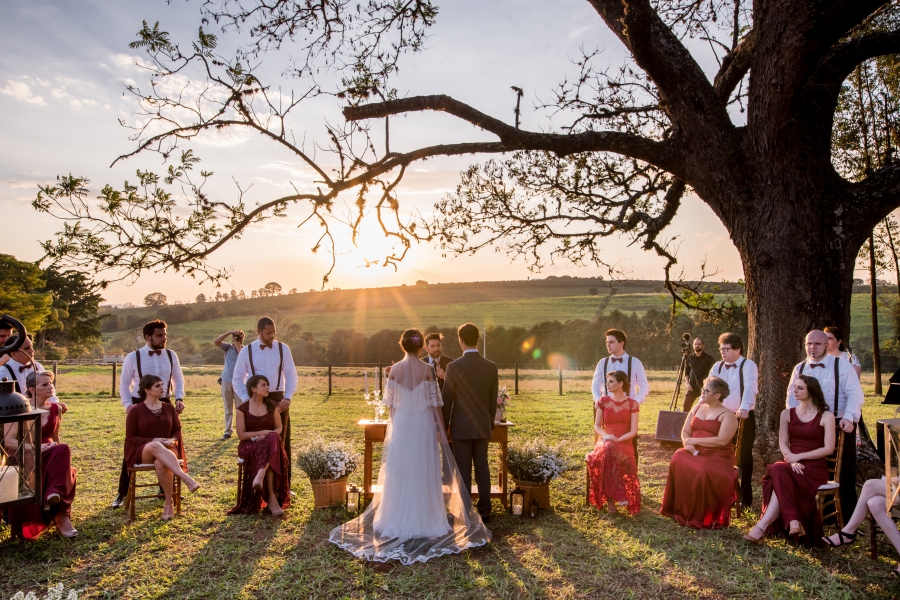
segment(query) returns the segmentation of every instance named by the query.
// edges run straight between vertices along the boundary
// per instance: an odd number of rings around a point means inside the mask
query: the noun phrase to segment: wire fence
[[[367,385],[371,392],[379,385],[383,390],[388,365],[373,363],[369,364],[317,365],[298,365],[298,394],[363,394]],[[555,369],[514,366],[499,365],[500,387],[506,387],[511,396],[521,393],[556,393],[560,395],[574,393],[589,394],[594,367],[575,368],[559,366]],[[100,361],[66,361],[45,363],[46,368],[54,373],[57,391],[67,395],[99,395],[116,396],[119,392],[120,363],[104,364]],[[220,393],[222,365],[183,365],[186,395],[205,394]],[[647,368],[652,380],[657,377],[673,379],[676,368]]]

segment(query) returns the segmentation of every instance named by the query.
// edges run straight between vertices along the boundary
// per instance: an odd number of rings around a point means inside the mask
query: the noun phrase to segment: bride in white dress
[[[433,367],[417,358],[424,344],[422,332],[413,329],[405,331],[399,343],[406,353],[405,358],[391,368],[384,400],[390,412],[378,481],[379,490],[363,515],[332,530],[329,540],[359,557],[380,562],[396,559],[403,564],[426,561],[433,557],[460,552],[467,548],[484,545],[491,540],[491,533],[484,525],[463,484],[444,430],[441,398]]]

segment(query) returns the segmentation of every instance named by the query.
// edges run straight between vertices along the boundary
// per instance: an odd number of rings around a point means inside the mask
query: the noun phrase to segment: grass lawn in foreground
[[[295,500],[285,519],[224,515],[234,502],[236,487],[236,439],[221,443],[222,411],[213,369],[189,369],[187,408],[182,418],[191,472],[203,487],[196,495],[185,494],[182,516],[166,523],[160,522],[161,501],[141,501],[136,522],[126,527],[123,511],[111,509],[122,451],[125,418],[117,399],[108,398],[109,370],[61,372],[60,392],[70,409],[63,421],[62,440],[71,446],[79,480],[72,521],[82,534],[74,541],[63,540],[53,531],[30,543],[7,540],[7,530],[0,530],[0,598],[8,598],[17,590],[41,592],[56,582],[83,591],[86,598],[702,598],[892,598],[900,589],[890,573],[897,556],[868,559],[866,539],[844,552],[809,551],[777,538],[757,548],[740,539],[756,519],[751,511],[721,531],[694,531],[658,515],[671,451],[660,449],[651,439],[658,410],[668,405],[674,373],[651,372],[652,395],[641,411],[640,469],[643,509],[635,518],[608,515],[584,506],[584,454],[591,449],[589,373],[565,373],[567,394],[557,395],[556,372],[528,372],[510,409],[512,444],[542,434],[551,442],[562,442],[576,468],[552,484],[553,508],[536,520],[508,517],[495,500],[494,541],[486,547],[408,567],[359,561],[326,541],[330,530],[349,517],[342,508],[314,510],[309,483],[295,466]],[[328,398],[322,372],[305,371],[292,410],[294,448],[315,435],[352,440],[362,452],[362,434],[354,422],[371,414],[361,398],[362,377],[350,371],[336,377],[335,394]],[[870,395],[865,412],[869,424],[894,412]],[[362,471],[351,475],[351,482],[362,484]],[[511,384],[511,372],[503,372],[501,384]]]

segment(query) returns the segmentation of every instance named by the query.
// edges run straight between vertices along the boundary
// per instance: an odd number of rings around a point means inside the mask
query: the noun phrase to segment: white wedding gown
[[[441,399],[433,369],[430,365],[408,355],[404,360],[393,366],[387,383],[384,402],[391,410],[378,480],[380,490],[362,515],[332,530],[329,540],[359,557],[381,562],[395,559],[406,565],[485,544],[491,540],[491,533],[484,525],[463,484],[444,431]]]

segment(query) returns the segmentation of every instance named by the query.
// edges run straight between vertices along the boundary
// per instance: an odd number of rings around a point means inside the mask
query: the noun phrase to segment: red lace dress
[[[274,475],[274,485],[276,496],[282,508],[287,509],[290,504],[289,484],[287,477],[287,457],[280,436],[273,431],[275,424],[274,411],[261,416],[254,416],[249,411],[249,401],[236,408],[244,414],[245,431],[249,433],[256,431],[271,430],[268,435],[255,441],[241,440],[238,446],[238,457],[244,460],[241,495],[237,500],[237,505],[226,514],[257,514],[267,506],[265,486],[261,493],[253,490],[253,480],[261,469],[268,464]]]
[[[20,526],[24,537],[28,539],[36,537],[51,523],[59,513],[69,516],[76,491],[76,471],[71,465],[71,454],[69,446],[65,444],[58,444],[42,452],[42,492],[44,499],[53,494],[59,494],[61,499],[58,504],[50,506],[49,510],[45,510],[43,505],[29,505],[10,508],[9,513],[11,524],[15,530]],[[44,407],[48,412],[42,425],[42,444],[50,443],[59,432],[61,423],[59,406],[55,403],[47,403]]]
[[[627,502],[627,510],[633,515],[640,511],[641,495],[632,438],[621,442],[605,441],[599,439],[591,453],[586,456],[587,467],[590,474],[590,502],[598,508],[605,508],[608,499],[618,502]],[[598,410],[602,411],[601,427],[610,434],[620,437],[631,430],[632,414],[639,412],[639,404],[629,397],[619,403],[607,395],[599,399]]]
[[[762,478],[763,490],[763,513],[765,513],[773,492],[777,495],[782,514],[769,528],[769,533],[779,533],[788,529],[792,520],[800,521],[806,533],[804,544],[812,546],[818,545],[824,533],[816,503],[816,492],[821,485],[827,483],[829,474],[826,457],[815,459],[801,460],[804,467],[803,475],[795,473],[788,462],[780,461],[767,466],[767,474]],[[798,454],[818,449],[824,447],[825,429],[821,425],[821,413],[805,424],[796,414],[796,408],[791,408],[788,429],[789,443],[792,452]]]
[[[728,527],[730,523],[731,508],[736,500],[737,471],[734,467],[735,456],[733,443],[720,447],[696,446],[698,452],[696,456],[682,448],[676,451],[671,461],[660,514],[673,517],[678,523],[700,529],[715,529]],[[691,422],[693,438],[717,437],[721,424],[718,418],[707,420],[693,416]]]

